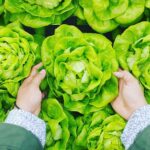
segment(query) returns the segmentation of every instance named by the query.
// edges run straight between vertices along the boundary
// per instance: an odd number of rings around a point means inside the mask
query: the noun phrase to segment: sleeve
[[[143,131],[139,132],[139,133],[133,143],[129,148],[129,150],[149,150],[150,148],[150,139],[149,141],[150,137],[150,126],[146,127]]]
[[[36,136],[34,135],[29,131],[24,128],[23,128],[19,126],[14,125],[5,123],[1,124],[0,125],[0,150],[43,150],[43,148],[40,142]]]
[[[10,111],[5,121],[5,123],[10,124],[16,125],[24,128],[29,131],[38,138],[41,143],[43,146],[44,148],[46,136],[46,127],[45,122],[36,116],[32,114],[29,112],[24,111],[20,109],[12,109],[14,110]]]
[[[145,105],[147,106],[144,106],[136,110],[129,119],[125,128],[121,137],[122,142],[124,145],[126,149],[130,149],[130,147],[136,142],[137,144],[136,138],[137,140],[137,136],[139,139],[139,137],[142,133],[150,124],[150,105]],[[142,150],[140,149],[135,149],[138,150]]]

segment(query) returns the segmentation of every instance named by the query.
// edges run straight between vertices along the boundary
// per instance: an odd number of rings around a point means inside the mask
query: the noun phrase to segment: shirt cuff
[[[46,135],[46,126],[45,122],[36,116],[30,113],[20,109],[12,109],[14,110],[10,111],[5,121],[5,123],[12,124],[20,126],[33,133],[40,141],[43,147],[44,147],[45,143]]]
[[[133,144],[135,139],[139,132],[143,131],[149,124],[150,126],[150,105],[146,105],[136,110],[131,116],[125,128],[121,137],[122,143],[124,144],[125,148],[126,149],[127,149]]]

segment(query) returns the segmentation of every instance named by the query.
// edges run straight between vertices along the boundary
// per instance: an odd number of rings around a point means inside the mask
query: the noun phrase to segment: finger
[[[33,77],[32,81],[38,86],[40,85],[41,81],[45,78],[46,74],[46,73],[45,69],[43,69]]]
[[[33,113],[37,116],[38,116],[41,110],[41,106],[37,107],[39,108]]]
[[[121,91],[124,83],[124,80],[123,79],[119,79],[119,91]]]
[[[35,76],[38,72],[38,70],[42,65],[42,63],[40,63],[36,65],[32,68],[31,74],[30,72],[30,77],[31,77]]]
[[[132,74],[127,71],[117,71],[119,72],[114,72],[114,75],[119,78],[124,80],[126,84],[127,83],[130,82],[135,81],[135,78],[131,75]]]
[[[119,78],[118,84],[119,91],[121,91],[123,83],[123,80],[120,78],[119,79],[120,76],[119,74],[119,77],[118,76],[118,72],[123,70],[120,69],[120,67],[118,71],[113,73],[116,77],[118,77]]]

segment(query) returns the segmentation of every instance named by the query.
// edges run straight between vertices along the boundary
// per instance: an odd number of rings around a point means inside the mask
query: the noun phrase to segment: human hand
[[[35,115],[38,115],[41,109],[41,103],[43,96],[42,92],[41,92],[39,87],[42,80],[45,78],[46,72],[44,69],[39,72],[38,73],[38,69],[42,66],[42,63],[38,64],[39,65],[34,66],[31,72],[29,77],[24,80],[18,92],[18,94],[16,104],[20,109],[30,112]]]
[[[132,113],[137,109],[147,104],[146,100],[144,96],[144,93],[141,86],[140,85],[137,79],[132,76],[128,71],[119,71],[114,73],[114,75],[120,79],[119,82],[119,94],[117,98],[112,102],[112,106],[117,113],[118,113],[124,118],[128,120]]]

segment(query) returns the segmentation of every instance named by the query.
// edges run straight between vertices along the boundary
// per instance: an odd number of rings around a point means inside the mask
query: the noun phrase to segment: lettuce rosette
[[[92,28],[96,31],[102,33],[110,32],[111,31],[118,27],[119,25],[126,26],[130,25],[140,20],[143,14],[145,6],[145,0],[119,0],[115,1],[109,0],[79,0],[79,4],[81,8],[82,6],[84,17],[91,28]]]
[[[129,70],[141,83],[143,86],[145,90],[145,94],[147,98],[147,99],[150,103],[150,23],[148,22],[142,22],[135,25],[131,26],[124,31],[122,35],[118,35],[114,43],[114,49],[116,50],[116,54],[120,65],[123,69]]]
[[[116,114],[110,113],[110,109],[109,112],[105,107],[105,109],[86,115],[82,117],[81,116],[76,119],[77,125],[77,136],[75,141],[73,145],[74,145],[74,149],[78,150],[82,149],[95,150],[124,150],[124,148],[121,142],[120,136],[125,126],[125,122],[120,116]]]
[[[49,25],[58,25],[60,24],[74,13],[76,7],[75,0],[18,0],[5,0],[5,8],[7,11],[6,20],[15,21],[13,20],[18,20],[23,24],[26,26],[32,27],[33,28],[37,28]]]
[[[59,102],[55,99],[50,98],[45,100],[44,101],[42,105],[42,112],[41,114],[42,120],[43,118],[47,125],[47,133],[46,144],[45,149],[48,150],[61,150],[59,149],[65,150],[69,139],[70,134],[68,128],[68,120],[67,115],[66,115],[64,110]]]
[[[17,94],[18,89],[20,85],[20,82],[29,75],[32,66],[34,62],[34,51],[36,50],[37,44],[35,44],[32,35],[29,34],[22,29],[17,23],[13,23],[6,26],[0,26],[0,94],[1,94],[0,98],[0,102],[4,100],[6,105],[11,103],[12,104]]]
[[[64,102],[64,106],[67,110],[72,111],[83,113],[86,111],[92,111],[101,108],[105,106],[109,103],[117,96],[118,92],[118,82],[112,73],[118,69],[118,64],[116,60],[115,52],[112,47],[110,41],[105,37],[99,34],[85,33],[84,34],[74,26],[63,25],[55,30],[55,34],[45,39],[42,45],[42,52],[41,52],[43,64],[47,71],[47,78],[50,88],[50,95],[57,97],[60,101],[63,97]]]

